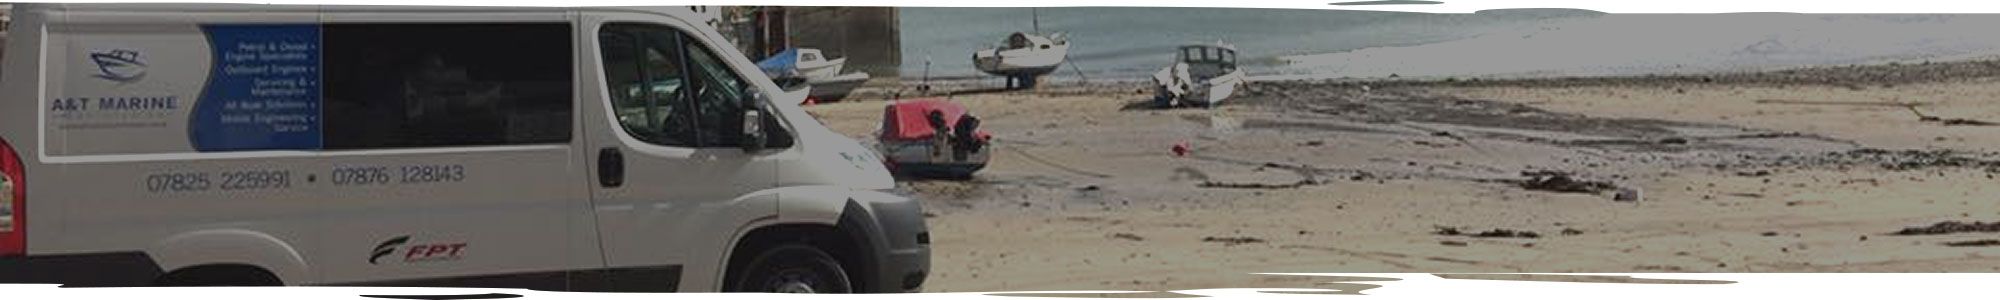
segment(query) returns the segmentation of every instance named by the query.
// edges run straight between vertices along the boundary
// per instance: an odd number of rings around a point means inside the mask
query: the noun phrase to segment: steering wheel
[[[678,101],[685,92],[685,89],[677,89],[662,96],[661,100],[663,105],[660,105],[662,119],[658,131],[663,137],[676,139],[679,143],[689,144],[693,143],[695,127],[693,123],[683,119],[696,116],[692,111],[683,114],[681,110],[690,108],[684,101]]]
[[[697,119],[701,128],[707,128],[714,133],[720,133],[715,137],[704,137],[712,142],[727,144],[733,142],[725,139],[739,135],[726,129],[735,127],[730,125],[732,120],[740,122],[740,111],[728,106],[736,103],[728,101],[728,96],[723,89],[715,87],[722,84],[712,81],[708,81],[698,85],[695,91],[696,99],[694,106],[698,112],[716,112],[712,114],[701,114],[704,116]]]
[[[665,142],[679,144],[688,144],[693,142],[688,139],[693,137],[694,127],[681,123],[685,117],[692,117],[692,114],[678,114],[686,107],[677,100],[685,90],[676,89],[656,96],[659,101],[654,115],[637,114],[631,115],[621,112],[618,117],[621,124],[646,139],[657,142],[663,139],[671,139]],[[625,88],[637,95],[615,100],[629,103],[621,106],[630,105],[631,109],[646,109],[644,100],[652,90],[648,84],[634,83]],[[654,127],[657,120],[658,128]]]

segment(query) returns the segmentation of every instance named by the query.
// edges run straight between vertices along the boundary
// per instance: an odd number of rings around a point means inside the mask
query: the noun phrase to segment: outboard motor
[[[960,117],[953,131],[954,144],[953,142],[954,159],[958,161],[965,161],[970,154],[979,152],[984,145],[986,141],[980,140],[977,135],[977,131],[980,121],[979,119],[968,114]]]
[[[932,139],[932,157],[942,154],[943,146],[952,144],[949,132],[950,128],[944,117],[944,113],[939,110],[933,110],[926,114],[926,119],[933,130]],[[956,157],[960,160],[963,160],[963,155]]]

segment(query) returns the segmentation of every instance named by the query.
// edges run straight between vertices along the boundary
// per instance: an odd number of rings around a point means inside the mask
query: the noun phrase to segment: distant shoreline
[[[1508,78],[1364,78],[1346,79],[1299,79],[1259,80],[1264,83],[1366,84],[1375,87],[1426,86],[1449,87],[1566,87],[1589,86],[1667,86],[1691,84],[1713,84],[1779,86],[1802,85],[1840,86],[1858,90],[1891,85],[1983,78],[2000,77],[2000,59],[1985,59],[1956,61],[1834,66],[1815,66],[1758,71],[1670,74],[1621,75],[1601,76],[1547,76]]]
[[[1542,87],[1631,86],[1666,87],[1697,84],[1715,84],[1765,86],[1836,86],[1859,90],[1904,84],[2000,77],[2000,57],[1967,60],[1906,63],[1898,62],[1864,65],[1816,66],[1756,71],[1668,74],[1590,76],[1532,76],[1501,78],[1463,77],[1296,79],[1289,78],[1275,79],[1252,77],[1252,84],[1280,88],[1311,88],[1324,86],[1417,87]],[[866,101],[899,97],[941,97],[952,92],[992,93],[1025,91],[997,91],[1005,80],[996,76],[931,77],[929,84],[933,94],[922,96],[916,89],[924,83],[922,78],[885,78],[855,91],[851,99]],[[1123,94],[1143,94],[1150,85],[1150,79],[1121,77],[1080,79],[1074,76],[1057,76],[1047,78],[1033,93],[1044,95]]]

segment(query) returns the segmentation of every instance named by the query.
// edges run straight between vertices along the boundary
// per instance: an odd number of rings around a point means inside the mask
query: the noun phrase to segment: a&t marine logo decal
[[[381,259],[397,253],[399,249],[408,248],[403,253],[402,261],[407,263],[456,260],[460,258],[464,249],[469,244],[462,242],[437,242],[412,244],[410,236],[405,235],[388,239],[380,243],[373,249],[369,258],[369,264],[381,264]]]
[[[98,66],[99,72],[95,77],[121,83],[129,83],[143,78],[146,73],[146,65],[141,59],[139,52],[125,49],[113,49],[111,50],[96,50],[89,54],[89,58]]]

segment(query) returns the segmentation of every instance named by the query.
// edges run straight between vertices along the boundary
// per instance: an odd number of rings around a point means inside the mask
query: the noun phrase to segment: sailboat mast
[[[1034,32],[1038,34],[1042,32],[1039,29],[1039,22],[1038,7],[1031,7],[1031,15],[1033,20],[1032,23]]]

